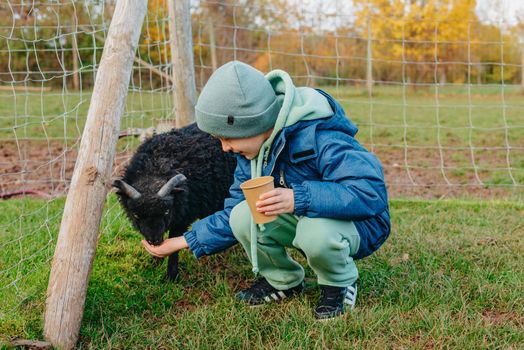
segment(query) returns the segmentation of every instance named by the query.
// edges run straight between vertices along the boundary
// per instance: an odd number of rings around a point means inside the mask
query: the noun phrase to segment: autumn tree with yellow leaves
[[[215,67],[234,59],[245,61],[264,71],[279,68],[289,71],[296,79],[298,84],[318,85],[365,84],[368,77],[368,62],[372,62],[372,79],[379,84],[407,84],[415,87],[430,84],[457,83],[488,84],[492,83],[519,84],[524,80],[524,15],[511,27],[504,27],[481,20],[476,14],[476,0],[366,0],[338,1],[337,6],[345,6],[350,16],[342,17],[325,2],[276,0],[201,0],[192,9],[193,48],[196,68],[197,86],[203,85]],[[0,67],[17,75],[14,79],[24,79],[26,71],[55,85],[63,84],[90,87],[94,80],[95,64],[99,59],[104,41],[103,25],[110,19],[114,1],[105,0],[102,10],[90,11],[80,2],[62,2],[58,5],[40,6],[36,17],[31,6],[14,6],[15,20],[11,21],[11,10],[0,16],[5,38],[9,38],[11,26],[15,35],[33,41],[33,47],[20,40],[9,40],[9,50],[0,51]],[[137,54],[143,63],[133,74],[140,74],[155,89],[166,85],[161,74],[153,73],[152,67],[170,74],[171,60],[167,0],[150,0]],[[43,77],[38,72],[56,72],[61,77],[63,69],[75,71],[90,71],[94,74],[82,74],[82,81],[56,79],[51,73]],[[57,51],[63,64],[57,63]]]
[[[451,0],[354,0],[356,13],[355,30],[362,37],[367,36],[368,29],[371,29],[374,70],[376,76],[385,81],[405,81],[415,83],[436,83],[493,82],[510,81],[515,78],[517,71],[514,65],[504,66],[516,60],[515,39],[508,33],[504,33],[501,28],[481,23],[475,12],[476,0],[455,1]],[[399,80],[399,72],[405,72]]]

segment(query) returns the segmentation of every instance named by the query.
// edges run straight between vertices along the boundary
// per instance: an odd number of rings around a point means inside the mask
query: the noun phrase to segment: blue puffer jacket
[[[281,130],[274,140],[269,157],[262,169],[262,176],[271,175],[275,177],[275,186],[293,187],[295,199],[295,214],[300,216],[333,218],[353,221],[361,237],[360,249],[354,257],[358,259],[369,255],[378,249],[390,234],[390,221],[387,192],[384,180],[382,167],[376,156],[362,147],[354,137],[358,130],[354,124],[348,120],[341,106],[329,95],[321,90],[316,90],[326,97],[335,114],[331,117],[299,122]],[[245,199],[239,185],[251,177],[250,161],[238,154],[234,182],[230,189],[230,198],[226,199],[223,210],[194,223],[191,230],[184,234],[191,250],[196,257],[212,254],[223,250],[237,243],[229,225],[229,215],[233,207]]]

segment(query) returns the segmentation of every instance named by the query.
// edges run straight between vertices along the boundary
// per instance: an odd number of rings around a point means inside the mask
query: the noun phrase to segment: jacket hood
[[[288,73],[281,70],[273,70],[266,75],[266,78],[270,83],[276,94],[281,107],[271,135],[264,143],[261,147],[258,157],[251,161],[252,179],[261,175],[263,162],[267,159],[272,143],[276,136],[282,129],[287,128],[299,122],[320,119],[329,117],[333,115],[334,111],[325,95],[312,88],[306,87],[296,87]]]
[[[318,93],[326,99],[332,112],[332,117],[319,120],[308,121],[287,127],[285,129],[286,134],[292,134],[311,125],[315,125],[315,129],[320,130],[334,130],[343,132],[353,137],[358,133],[358,127],[346,116],[345,112],[340,104],[327,93],[324,91],[319,89],[315,89]]]

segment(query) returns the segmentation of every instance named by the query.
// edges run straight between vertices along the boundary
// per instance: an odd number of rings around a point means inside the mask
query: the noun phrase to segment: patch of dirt
[[[507,168],[505,150],[485,152],[478,152],[472,156],[468,150],[442,150],[426,148],[405,150],[400,148],[382,146],[373,148],[383,165],[390,198],[403,198],[410,197],[431,199],[440,198],[476,198],[480,199],[493,198],[499,199],[509,197],[515,194],[515,189],[511,186],[486,186],[482,184],[491,178],[494,168]],[[79,144],[67,144],[57,141],[46,142],[27,140],[19,140],[18,142],[8,141],[0,144],[0,193],[5,195],[17,191],[41,191],[54,197],[66,195],[73,172]],[[133,150],[127,150],[116,155],[112,178],[121,175],[127,162],[133,154]]]
[[[197,307],[194,303],[192,303],[186,298],[182,298],[175,302],[175,306],[176,310],[182,313],[195,311]]]
[[[402,149],[381,147],[373,149],[384,166],[384,172],[390,198],[403,198],[410,197],[430,199],[451,198],[499,199],[512,197],[518,191],[511,185],[487,186],[486,183],[491,181],[497,171],[495,168],[507,168],[505,150],[500,150],[497,154],[477,152],[473,157],[468,150],[462,151],[430,149]],[[503,173],[505,181],[510,181],[509,173]]]
[[[52,345],[50,342],[35,340],[18,339],[14,339],[11,343],[12,346],[24,349],[37,350],[41,349],[44,350],[52,349]]]
[[[516,312],[508,312],[492,309],[483,310],[482,317],[483,320],[486,325],[493,325],[497,326],[505,324],[516,324],[518,323],[523,324],[524,320],[518,316],[520,315]]]
[[[46,194],[52,197],[57,197],[65,195],[70,184],[77,156],[78,144],[66,145],[57,141],[43,142],[28,141],[22,140],[17,143],[8,141],[0,144],[0,194],[8,198],[10,193],[16,192],[33,191],[40,192],[43,198]],[[132,155],[132,150],[116,154],[112,178],[122,175],[125,165]],[[27,193],[38,196],[40,193]]]

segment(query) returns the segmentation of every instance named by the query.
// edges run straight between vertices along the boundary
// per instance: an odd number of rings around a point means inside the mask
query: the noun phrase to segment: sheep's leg
[[[173,281],[177,278],[179,270],[179,256],[178,252],[169,256],[168,261],[167,272],[167,276],[166,276],[168,281]],[[179,228],[174,228],[169,230],[169,238],[181,236],[185,231],[185,227],[183,228],[177,227]]]
[[[177,278],[178,274],[178,261],[179,256],[178,252],[169,256],[168,260],[167,275],[167,280],[172,281],[173,281]]]

